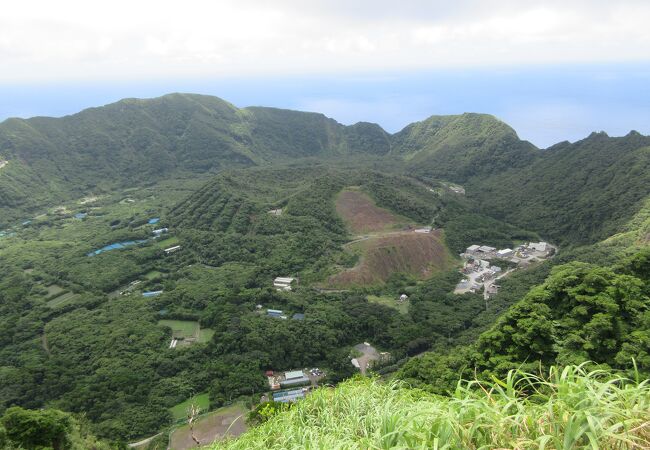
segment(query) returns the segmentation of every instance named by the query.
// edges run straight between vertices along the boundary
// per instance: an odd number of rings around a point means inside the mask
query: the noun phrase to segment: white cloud
[[[182,2],[166,0],[117,0],[101,3],[76,0],[22,0],[4,5],[0,13],[0,82],[39,80],[164,78],[341,72],[360,72],[371,70],[429,69],[443,67],[536,64],[575,62],[611,62],[648,60],[650,44],[650,3],[643,1],[566,0],[532,1],[461,0],[456,2],[415,0],[402,2],[383,0],[331,1],[189,0]]]

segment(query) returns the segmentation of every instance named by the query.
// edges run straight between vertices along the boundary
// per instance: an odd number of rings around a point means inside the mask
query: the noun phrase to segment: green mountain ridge
[[[435,116],[409,125],[395,134],[386,133],[379,125],[365,122],[345,126],[321,114],[262,107],[238,108],[216,97],[192,94],[170,94],[162,97],[144,100],[128,99],[61,118],[8,119],[0,125],[0,155],[10,163],[0,171],[0,223],[7,225],[26,218],[45,205],[124,187],[146,186],[165,178],[205,176],[231,168],[285,164],[307,159],[340,163],[355,160],[379,164],[424,180],[446,180],[467,184],[468,196],[476,200],[482,212],[502,220],[542,232],[544,236],[565,243],[592,243],[613,234],[637,211],[648,192],[650,165],[648,153],[650,138],[633,132],[622,138],[611,138],[601,132],[575,143],[562,142],[543,151],[520,139],[510,126],[490,115],[470,113],[450,116]],[[570,217],[556,216],[554,212],[561,209],[570,215],[583,214],[582,226],[575,227]],[[568,225],[555,227],[555,219]]]
[[[35,210],[48,201],[55,202],[83,196],[91,192],[107,192],[115,188],[148,185],[161,178],[213,173],[230,168],[275,164],[305,158],[328,159],[346,157],[409,159],[418,164],[424,159],[442,157],[447,165],[468,141],[487,141],[483,149],[488,152],[493,143],[502,139],[500,134],[493,136],[492,130],[501,130],[509,140],[517,139],[513,131],[490,116],[466,114],[461,116],[433,117],[424,122],[448,123],[449,127],[440,126],[429,145],[429,133],[423,133],[423,123],[413,125],[394,135],[385,132],[379,125],[362,122],[347,127],[321,114],[262,107],[238,108],[216,97],[192,94],[170,94],[162,97],[147,100],[127,99],[60,118],[37,117],[29,119],[9,119],[0,124],[0,155],[11,162],[0,173],[0,210],[5,224]],[[464,129],[471,135],[465,140],[457,137]],[[473,164],[475,158],[470,156],[468,164]]]

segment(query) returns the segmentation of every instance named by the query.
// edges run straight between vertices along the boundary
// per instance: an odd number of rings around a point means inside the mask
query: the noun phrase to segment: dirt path
[[[484,293],[483,295],[485,300],[488,300],[489,298],[488,290],[488,286],[490,286],[496,282],[498,280],[505,277],[516,270],[516,268],[511,268],[495,278],[494,280],[491,280],[485,283]]]
[[[43,332],[41,339],[43,348],[46,352],[48,356],[51,356],[51,352],[49,346],[45,332]]]
[[[159,433],[155,435],[135,443],[132,443],[128,444],[128,447],[133,448],[147,445],[149,443],[156,438],[162,435],[162,433]]]
[[[379,359],[379,354],[375,348],[370,345],[365,343],[354,346],[354,349],[362,353],[363,354],[355,359],[359,362],[359,367],[361,374],[365,376],[367,369],[371,362]]]
[[[372,239],[382,238],[386,237],[402,235],[409,235],[415,232],[412,230],[400,230],[396,231],[391,231],[379,232],[367,235],[355,236],[353,240],[343,244],[344,249],[345,248],[354,244],[360,242]],[[436,232],[433,229],[432,232]]]

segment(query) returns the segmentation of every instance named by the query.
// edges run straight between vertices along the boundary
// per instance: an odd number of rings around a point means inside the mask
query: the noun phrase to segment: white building
[[[291,283],[296,279],[289,277],[276,277],[274,280],[274,287],[279,291],[290,291],[292,290],[291,285]]]
[[[497,256],[501,258],[506,258],[512,256],[514,253],[513,249],[507,248],[506,249],[498,250],[497,252]]]
[[[166,254],[170,254],[175,252],[181,249],[181,246],[179,245],[165,249],[164,251]]]
[[[471,254],[472,254],[479,250],[480,246],[478,245],[471,245],[466,249],[466,253]]]
[[[529,249],[536,251],[546,253],[548,244],[546,242],[532,243],[532,242],[528,245]]]

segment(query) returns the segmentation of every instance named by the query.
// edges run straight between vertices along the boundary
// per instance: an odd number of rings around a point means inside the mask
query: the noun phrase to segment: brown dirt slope
[[[354,233],[359,233],[378,232],[397,227],[403,222],[399,217],[384,209],[377,207],[372,200],[365,194],[357,190],[345,189],[337,196],[336,203],[336,209],[338,214],[342,217],[350,231]]]
[[[329,286],[344,287],[384,283],[393,273],[407,273],[422,279],[429,277],[434,272],[447,269],[453,265],[453,260],[442,240],[442,234],[440,230],[435,230],[428,234],[407,231],[371,238],[354,244],[360,250],[362,255],[358,264],[352,268],[330,277],[328,281]]]

